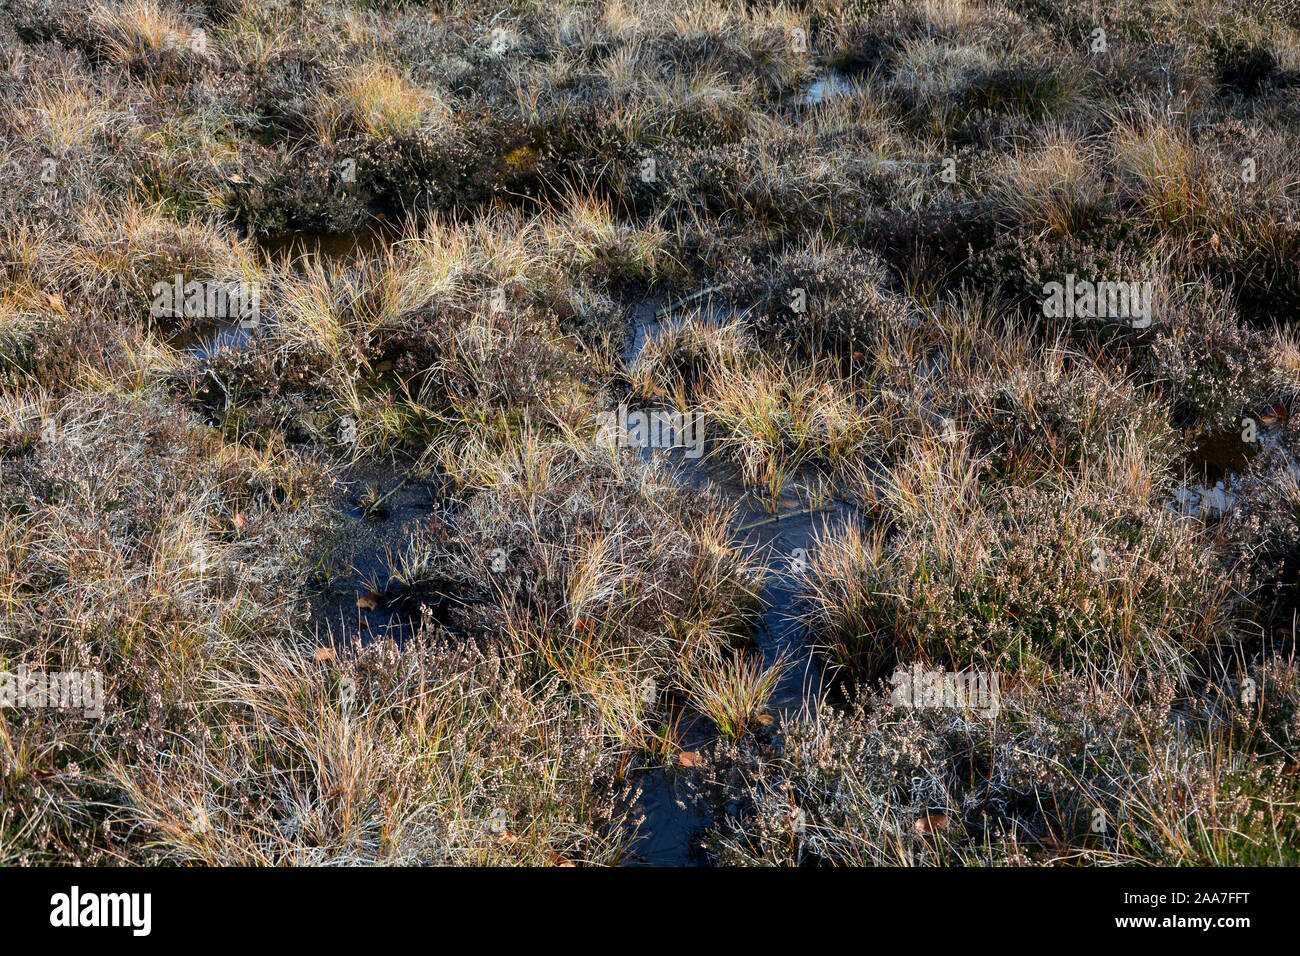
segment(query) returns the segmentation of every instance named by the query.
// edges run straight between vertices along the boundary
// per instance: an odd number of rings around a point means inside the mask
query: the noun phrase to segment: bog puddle
[[[441,493],[435,481],[415,475],[404,461],[359,464],[345,468],[337,487],[337,504],[342,516],[336,554],[312,603],[311,623],[324,642],[339,646],[391,637],[400,644],[417,632],[423,616],[439,618],[451,599],[432,590],[413,593],[394,577],[394,559],[403,552],[416,525],[440,507]],[[830,523],[854,519],[854,507],[840,501],[812,501],[794,489],[781,502],[761,502],[742,487],[728,467],[708,455],[693,461],[671,452],[646,452],[669,455],[670,472],[682,483],[714,493],[735,509],[735,537],[741,547],[763,558],[770,570],[760,596],[766,608],[752,636],[752,648],[768,665],[783,659],[787,666],[768,703],[777,733],[782,719],[816,708],[828,692],[827,679],[797,618],[798,574],[817,537]],[[691,788],[689,771],[651,766],[633,772],[632,784],[641,791],[635,810],[642,819],[630,863],[642,865],[689,865],[705,862],[699,841],[715,810]],[[400,233],[387,223],[373,222],[351,233],[334,236],[293,235],[260,242],[263,255],[291,266],[317,256],[345,262],[382,252]],[[249,341],[258,331],[227,322],[170,331],[168,343],[200,359]],[[666,302],[646,297],[633,306],[625,362],[630,366],[643,347],[679,315],[659,315]],[[682,714],[682,745],[690,751],[708,747],[717,737],[707,721]],[[689,305],[706,317],[721,320],[729,316],[703,297]],[[830,95],[830,87],[815,96]]]
[[[856,519],[854,505],[801,493],[797,483],[777,502],[763,501],[746,490],[729,467],[715,457],[706,443],[704,456],[688,459],[683,450],[643,452],[664,457],[678,482],[715,494],[735,510],[734,537],[740,547],[763,560],[769,571],[760,595],[766,609],[751,639],[766,666],[784,660],[786,667],[769,700],[768,709],[778,730],[784,719],[815,711],[830,691],[828,680],[798,618],[800,575],[818,537],[830,524]],[[720,808],[710,806],[709,797],[695,788],[690,774],[670,767],[647,767],[635,779],[642,792],[636,808],[642,819],[634,849],[634,863],[655,866],[680,866],[707,863],[700,839]],[[632,329],[623,359],[630,368],[645,346],[681,318],[679,313],[664,313],[663,301],[648,300],[637,303],[632,310]],[[694,752],[715,742],[716,735],[706,721],[698,720],[683,725],[682,749]],[[708,297],[688,303],[704,322],[724,322],[733,316]]]
[[[1278,446],[1282,438],[1279,429],[1273,425],[1265,425],[1258,430],[1256,441],[1245,441],[1240,431],[1233,429],[1199,435],[1193,439],[1184,458],[1186,482],[1175,491],[1172,506],[1178,513],[1209,520],[1217,519],[1233,508],[1237,499],[1233,489],[1236,478],[1247,470],[1252,460],[1264,450]]]
[[[343,263],[360,262],[383,251],[401,237],[401,228],[385,219],[372,219],[352,231],[329,235],[296,233],[258,239],[256,245],[258,255],[264,262],[293,267],[301,265],[312,259],[324,259]],[[160,327],[164,338],[173,348],[201,358],[209,357],[220,349],[243,346],[257,333],[257,327],[230,320],[202,318],[193,320],[165,320]]]
[[[802,95],[798,103],[803,106],[815,106],[835,97],[851,95],[856,89],[854,83],[842,73],[836,70],[830,70],[812,82]]]
[[[736,539],[743,548],[764,558],[770,569],[759,596],[766,608],[752,637],[753,648],[768,666],[782,660],[786,666],[767,704],[777,732],[784,720],[815,711],[833,690],[797,616],[799,608],[799,569],[812,551],[817,534],[833,523],[853,519],[853,506],[838,502],[814,506],[787,499],[787,510],[774,513],[759,505],[727,478],[718,476],[721,470],[706,463],[680,467],[681,480],[720,495],[737,508]],[[699,841],[719,809],[710,805],[708,794],[697,791],[689,774],[670,767],[647,767],[638,774],[637,783],[643,789],[638,807],[642,820],[634,850],[637,864],[656,866],[698,865],[707,862]],[[718,737],[706,720],[698,720],[684,724],[681,744],[684,751],[698,751],[713,744]]]
[[[346,468],[337,485],[337,505],[344,516],[336,540],[335,556],[325,581],[312,603],[311,624],[322,642],[346,647],[356,640],[363,644],[386,638],[401,644],[416,634],[425,618],[440,619],[449,609],[452,598],[432,587],[413,590],[393,575],[394,560],[405,548],[418,523],[439,509],[440,486],[394,464],[382,463]]]

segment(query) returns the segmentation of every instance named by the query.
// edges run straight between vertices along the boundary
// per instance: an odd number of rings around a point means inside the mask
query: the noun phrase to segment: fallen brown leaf
[[[949,825],[949,817],[943,813],[934,813],[922,817],[915,821],[915,827],[918,833],[925,834],[935,833],[947,829]]]

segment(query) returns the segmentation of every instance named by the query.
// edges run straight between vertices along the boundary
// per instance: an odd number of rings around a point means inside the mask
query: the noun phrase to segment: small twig
[[[231,406],[231,401],[229,393],[225,386],[216,375],[210,367],[207,371],[207,373],[222,391],[225,397],[225,403],[224,410],[229,410]]]
[[[706,288],[661,308],[654,313],[656,319],[676,311],[686,305],[714,292],[721,291],[724,286],[718,285],[714,285]]]
[[[410,481],[410,476],[408,475],[388,492],[378,499],[371,503],[368,510],[375,510]]]
[[[809,506],[782,514],[777,514],[748,524],[736,529],[737,532],[741,532],[802,515],[809,515],[827,511],[832,511],[836,509],[836,505],[826,505],[822,506]]]

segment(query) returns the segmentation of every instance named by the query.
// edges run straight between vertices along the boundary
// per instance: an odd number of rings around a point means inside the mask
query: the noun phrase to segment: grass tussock
[[[1300,303],[1299,25],[1284,4],[1118,0],[1096,47],[1097,10],[1076,0],[743,4],[724,2],[453,4],[9,0],[0,24],[0,670],[97,671],[105,681],[102,719],[55,707],[0,707],[0,863],[607,865],[633,861],[662,819],[638,819],[646,775],[681,774],[702,796],[707,858],[727,864],[1295,863],[1295,577],[1300,564],[1300,346],[1290,325]],[[897,666],[979,671],[1001,680],[998,717],[959,707],[902,707],[882,690]],[[600,416],[618,408],[688,416],[703,427],[700,462],[671,449],[608,447]],[[805,644],[831,693],[790,705]],[[256,288],[257,314],[233,317],[211,289]],[[193,308],[166,301],[176,288],[203,291]]]

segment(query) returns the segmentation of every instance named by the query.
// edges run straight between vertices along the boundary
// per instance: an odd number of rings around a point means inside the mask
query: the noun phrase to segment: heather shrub
[[[989,456],[988,466],[1017,481],[1044,472],[1072,471],[1105,459],[1118,442],[1139,440],[1157,464],[1171,464],[1179,446],[1162,403],[1145,394],[1124,370],[1098,365],[1061,344],[1024,354],[1021,350],[946,376],[938,388],[955,428],[968,435],[973,446]]]
[[[1008,674],[1037,673],[1047,669],[1115,670],[1147,669],[1185,675],[1193,654],[1230,631],[1237,585],[1205,532],[1166,509],[1150,464],[1133,444],[1115,449],[1112,461],[1087,469],[1079,478],[1046,476],[1031,486],[998,487],[979,478],[979,462],[958,445],[916,451],[886,474],[882,527],[868,533],[850,525],[822,536],[812,551],[805,587],[806,623],[832,659],[871,679],[886,674],[896,661],[920,657],[941,664],[980,664]]]
[[[721,778],[743,795],[710,833],[710,848],[723,865],[1008,865],[1152,862],[1199,865],[1248,860],[1259,864],[1295,862],[1296,817],[1287,808],[1296,795],[1294,777],[1250,762],[1227,729],[1202,709],[1190,720],[1182,714],[1170,684],[1157,682],[1133,687],[1067,677],[1042,685],[1023,685],[1003,690],[996,720],[967,711],[893,706],[884,695],[869,695],[846,711],[826,711],[790,723],[774,756],[751,750],[720,754]]]
[[[775,351],[799,355],[829,354],[847,358],[866,349],[874,329],[903,321],[907,313],[905,301],[890,289],[887,271],[879,259],[860,251],[813,240],[804,247],[783,251],[765,271],[752,261],[737,262],[722,278],[736,307],[747,310],[748,321],[760,343]]]
[[[1284,773],[1293,774],[1300,763],[1300,669],[1293,657],[1275,655],[1255,663],[1236,681],[1225,686],[1221,700],[1230,717],[1242,749],[1255,753],[1264,761],[1280,765]]]
[[[1276,372],[1272,350],[1265,334],[1245,326],[1227,304],[1206,294],[1174,309],[1151,345],[1150,363],[1163,383],[1178,422],[1211,430],[1240,429],[1242,416],[1272,397]]]

